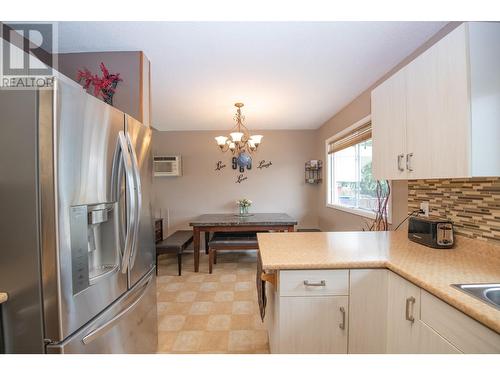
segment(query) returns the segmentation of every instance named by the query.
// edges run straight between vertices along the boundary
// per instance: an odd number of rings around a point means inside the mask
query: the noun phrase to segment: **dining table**
[[[224,213],[220,214],[203,214],[192,220],[189,224],[193,229],[194,267],[195,272],[199,272],[200,246],[200,240],[201,232],[205,233],[205,249],[207,250],[211,232],[258,232],[265,231],[288,232],[293,232],[297,221],[286,213],[253,213],[242,215],[231,213]]]

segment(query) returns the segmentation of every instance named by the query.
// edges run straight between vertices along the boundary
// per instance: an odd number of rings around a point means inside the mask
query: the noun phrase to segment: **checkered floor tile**
[[[157,279],[159,337],[158,353],[269,353],[268,336],[258,311],[257,294],[255,283],[256,261],[256,251],[240,252],[220,252],[212,274],[208,274],[208,257],[204,253],[200,257],[200,273],[193,273],[193,254],[188,253],[183,256],[182,276],[177,276],[177,257],[167,255],[159,258],[159,275]]]

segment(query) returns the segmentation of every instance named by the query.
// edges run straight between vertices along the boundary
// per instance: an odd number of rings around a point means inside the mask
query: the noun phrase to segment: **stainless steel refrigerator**
[[[156,351],[157,337],[155,250],[150,198],[152,178],[151,143],[151,129],[111,106],[84,92],[81,86],[64,77],[57,77],[53,89],[27,90],[0,90],[0,290],[8,292],[9,300],[1,306],[1,347],[4,353],[146,353]]]

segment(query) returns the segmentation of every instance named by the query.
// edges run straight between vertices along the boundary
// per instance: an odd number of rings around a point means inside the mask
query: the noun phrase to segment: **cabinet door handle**
[[[410,321],[412,323],[414,322],[413,309],[415,303],[415,299],[414,297],[410,297],[406,299],[406,320]]]
[[[404,154],[398,154],[397,159],[397,164],[398,170],[402,172],[403,170],[404,172],[404,166],[403,168],[402,163],[404,156]]]
[[[342,315],[342,321],[339,325],[339,328],[343,330],[345,330],[346,316],[346,312],[344,307],[340,307],[340,311]]]
[[[406,155],[406,169],[411,172],[413,171],[413,169],[411,165],[411,160],[413,156],[413,153],[410,153]]]
[[[308,280],[304,280],[304,282],[303,282],[305,286],[326,286],[326,281],[324,280],[322,280],[318,282],[312,282]]]

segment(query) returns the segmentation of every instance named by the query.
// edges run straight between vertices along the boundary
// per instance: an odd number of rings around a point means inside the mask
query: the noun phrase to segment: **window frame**
[[[342,138],[357,129],[371,121],[371,115],[368,115],[360,120],[325,140],[325,144],[326,178],[327,186],[326,184],[325,206],[329,208],[368,218],[375,219],[376,213],[357,208],[353,208],[331,203],[332,191],[332,181],[334,172],[332,170],[331,157],[328,151],[330,143]],[[388,182],[391,189],[391,194],[389,198],[387,214],[388,212],[388,223],[392,225],[392,200],[393,194],[391,181]],[[372,159],[373,161],[373,154]]]

